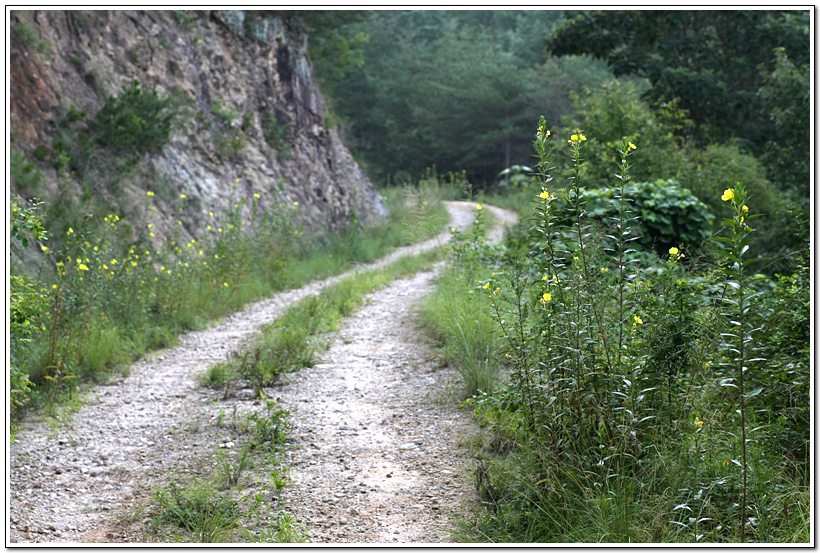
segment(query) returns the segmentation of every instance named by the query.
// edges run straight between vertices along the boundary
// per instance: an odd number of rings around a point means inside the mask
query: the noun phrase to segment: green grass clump
[[[185,489],[180,488],[176,483],[172,482],[166,491],[156,491],[156,501],[162,510],[158,520],[175,525],[187,531],[194,541],[204,543],[220,543],[226,541],[227,534],[237,526],[240,515],[235,502],[225,495],[215,494],[211,486],[198,481]]]

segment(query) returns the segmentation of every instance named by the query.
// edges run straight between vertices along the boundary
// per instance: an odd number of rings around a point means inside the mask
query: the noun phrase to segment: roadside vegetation
[[[241,199],[224,213],[211,213],[198,239],[182,241],[177,231],[163,237],[159,246],[151,216],[153,192],[147,192],[144,220],[127,222],[114,212],[97,221],[92,216],[70,227],[55,241],[44,228],[42,203],[12,200],[12,261],[26,249],[40,258],[34,275],[13,272],[10,310],[12,426],[27,410],[44,408],[49,414],[58,402],[73,398],[82,384],[104,380],[118,373],[127,372],[129,363],[151,350],[174,345],[180,332],[195,329],[248,303],[279,291],[342,272],[354,264],[372,262],[396,247],[431,237],[442,231],[449,216],[437,198],[437,188],[428,183],[409,195],[402,189],[382,191],[392,215],[378,229],[365,229],[354,223],[344,234],[307,234],[293,222],[299,205],[282,205],[271,211],[261,211],[255,198],[248,207]],[[126,241],[120,231],[127,225],[135,237]],[[178,200],[178,212],[184,211],[187,199],[183,193]],[[243,211],[251,215],[243,220]]]
[[[806,221],[796,215],[794,243],[802,244],[791,260],[794,271],[788,276],[765,276],[753,256],[758,226],[766,228],[754,194],[739,180],[716,193],[724,213],[716,224],[706,205],[673,182],[633,183],[642,144],[625,137],[614,148],[612,186],[589,191],[585,181],[596,168],[586,167],[591,129],[551,133],[542,117],[536,135],[535,186],[528,186],[528,222],[510,234],[504,247],[489,247],[481,240],[481,221],[454,246],[450,267],[425,309],[425,321],[442,344],[444,355],[462,372],[465,401],[488,434],[477,446],[476,482],[483,506],[458,525],[457,538],[477,542],[805,542],[810,540],[809,501],[810,422],[809,253]],[[568,172],[556,179],[556,153],[568,159]]]

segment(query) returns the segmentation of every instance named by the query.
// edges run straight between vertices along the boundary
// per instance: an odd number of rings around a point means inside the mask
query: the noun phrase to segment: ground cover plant
[[[305,541],[304,530],[283,507],[279,500],[282,489],[289,484],[287,475],[289,468],[283,465],[281,456],[289,427],[288,419],[290,413],[280,408],[277,402],[262,395],[261,399],[262,407],[243,416],[219,417],[213,422],[214,427],[228,427],[241,443],[235,447],[233,442],[220,444],[196,478],[176,476],[165,486],[156,489],[148,505],[140,508],[140,514],[146,514],[149,524],[146,529],[146,541],[197,543],[289,543]]]
[[[39,267],[32,276],[14,275],[11,282],[12,321],[11,338],[12,417],[15,422],[29,407],[45,407],[49,412],[58,401],[74,397],[80,384],[107,378],[147,351],[172,345],[180,331],[190,330],[274,292],[346,270],[353,263],[368,263],[398,246],[428,238],[441,231],[448,216],[431,187],[422,187],[417,194],[385,191],[392,215],[378,231],[362,229],[355,219],[346,233],[331,236],[306,233],[294,223],[298,204],[284,204],[270,211],[259,210],[258,198],[236,201],[223,213],[210,213],[199,238],[183,241],[179,232],[171,232],[158,247],[151,216],[154,192],[147,191],[144,220],[128,222],[115,212],[98,221],[92,216],[69,226],[57,238],[44,230],[42,212],[49,208],[36,202],[29,204],[15,201],[12,213],[12,261],[19,261],[23,249],[39,258]],[[133,238],[125,241],[121,231],[125,225],[133,229]],[[177,209],[182,213],[189,199],[181,193]]]
[[[771,277],[755,273],[751,252],[761,215],[753,195],[738,181],[718,195],[724,212],[719,225],[708,235],[692,234],[692,224],[678,225],[678,240],[642,241],[640,229],[646,218],[663,214],[634,194],[642,189],[632,182],[632,158],[642,145],[626,137],[613,147],[617,162],[603,210],[595,211],[597,196],[586,191],[584,157],[588,131],[575,130],[555,141],[542,117],[536,137],[537,161],[529,224],[509,238],[506,249],[489,248],[472,239],[455,248],[452,258],[456,275],[444,279],[438,294],[451,307],[439,310],[438,334],[446,352],[460,366],[467,352],[479,352],[477,364],[495,365],[494,386],[469,383],[474,371],[463,371],[475,418],[490,431],[480,450],[476,478],[483,506],[461,522],[455,534],[465,541],[532,542],[801,542],[810,540],[809,508],[809,258],[806,231],[796,239],[802,244],[792,275]],[[554,178],[556,144],[564,147],[570,167],[563,182]],[[655,192],[682,194],[676,185],[660,183]],[[458,332],[470,320],[472,333]],[[793,228],[806,229],[802,219]]]

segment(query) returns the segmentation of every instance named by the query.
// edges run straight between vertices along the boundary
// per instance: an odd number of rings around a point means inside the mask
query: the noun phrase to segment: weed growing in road
[[[195,482],[185,489],[172,482],[166,491],[156,491],[155,498],[161,510],[158,520],[186,530],[193,541],[204,543],[221,543],[227,541],[228,533],[237,527],[240,515],[235,502],[225,495],[215,493],[211,486],[201,482]]]

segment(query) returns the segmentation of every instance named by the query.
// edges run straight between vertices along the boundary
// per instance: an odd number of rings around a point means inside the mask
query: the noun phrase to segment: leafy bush
[[[633,156],[640,162],[635,165],[633,178],[640,181],[649,181],[673,178],[683,162],[676,134],[686,126],[685,113],[673,102],[662,105],[655,112],[640,97],[640,92],[635,84],[612,80],[593,90],[585,88],[580,92],[572,92],[576,114],[563,118],[564,134],[570,135],[569,129],[581,129],[589,139],[585,147],[585,163],[582,169],[589,187],[594,188],[608,186],[612,181],[611,169],[619,160],[617,149],[623,136],[641,147]],[[569,168],[572,162],[560,150],[556,157],[561,168]]]
[[[9,305],[10,385],[11,412],[17,416],[29,401],[32,388],[28,373],[23,364],[23,358],[36,333],[36,326],[47,307],[47,297],[42,285],[34,279],[23,275],[10,275]],[[11,202],[10,256],[19,250],[19,245],[26,249],[29,245],[29,240],[45,241],[49,238],[43,226],[39,203],[35,202],[29,208],[23,205],[13,196]],[[15,435],[12,431],[12,442]]]
[[[699,250],[701,244],[711,236],[711,222],[715,217],[710,212],[706,205],[672,180],[659,180],[651,182],[642,182],[631,184],[625,187],[624,193],[629,199],[629,209],[641,220],[636,230],[641,245],[660,254],[664,253],[669,247],[684,244],[694,250]],[[619,209],[618,189],[607,187],[585,190],[581,193],[581,203],[588,216],[606,226],[617,216]],[[556,217],[563,222],[571,221],[574,215],[573,207],[565,196],[554,201]]]
[[[723,208],[720,196],[723,191],[734,186],[737,181],[742,182],[749,192],[750,206],[766,216],[755,223],[756,240],[752,246],[755,257],[779,257],[789,253],[799,246],[792,239],[791,222],[786,209],[787,204],[782,194],[766,177],[765,167],[753,156],[742,152],[737,143],[708,145],[704,150],[692,150],[687,153],[688,161],[677,174],[677,180],[682,186],[691,190],[694,195],[707,205],[713,214],[721,216]],[[786,268],[781,264],[776,266],[780,270]]]
[[[156,91],[144,92],[138,80],[134,80],[119,96],[110,96],[103,106],[89,123],[89,129],[95,142],[119,155],[138,155],[162,148],[169,140],[173,123],[180,115],[180,101],[170,97],[161,97]]]

